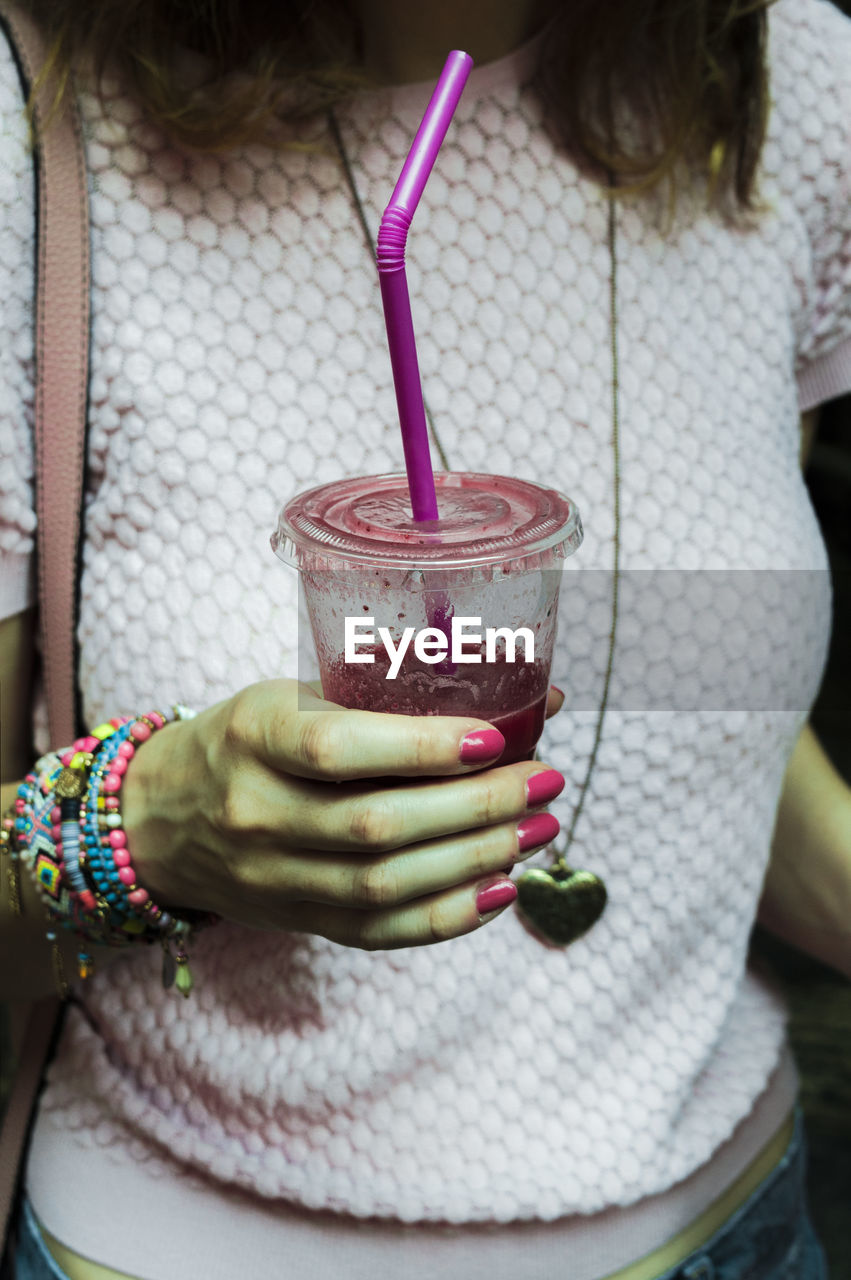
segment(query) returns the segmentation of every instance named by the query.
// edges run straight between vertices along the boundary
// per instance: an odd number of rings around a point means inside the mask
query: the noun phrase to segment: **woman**
[[[253,1275],[600,1277],[824,1277],[824,1259],[805,1210],[803,1137],[781,999],[745,962],[753,919],[851,976],[851,799],[805,724],[823,666],[829,623],[825,552],[799,471],[820,403],[851,388],[850,26],[826,3],[567,6],[503,0],[417,5],[224,6],[88,5],[42,1],[32,10],[64,38],[59,55],[76,67],[93,197],[93,336],[88,488],[81,593],[82,686],[88,723],[180,702],[199,709],[140,740],[124,776],[121,813],[138,885],[162,908],[221,916],[190,948],[195,990],[185,1004],[159,985],[148,948],[92,948],[95,976],[78,979],[29,1150],[17,1274],[78,1280]],[[477,62],[417,218],[409,269],[426,395],[447,465],[546,480],[571,494],[587,521],[581,573],[568,579],[555,673],[569,693],[534,762],[502,766],[488,724],[474,717],[415,719],[340,709],[296,682],[295,586],[271,561],[267,540],[282,500],[326,478],[399,469],[401,457],[373,267],[358,216],[373,234],[436,76],[450,47],[467,48]],[[17,466],[3,492],[6,675],[25,690],[31,641],[31,170],[15,66],[2,51],[5,253],[4,422]],[[609,901],[599,921],[570,948],[548,948],[492,889],[522,857],[547,865],[533,816],[547,804],[573,834],[570,861],[603,877]],[[23,879],[24,915],[13,919],[4,884],[4,965],[21,997],[51,990],[50,952],[34,883]],[[23,704],[5,758],[4,810],[34,758]],[[607,639],[618,622],[610,699],[600,712]],[[612,613],[609,576],[617,543],[626,605]],[[66,973],[77,973],[77,946],[61,931]],[[108,55],[101,100],[95,90],[98,54]]]

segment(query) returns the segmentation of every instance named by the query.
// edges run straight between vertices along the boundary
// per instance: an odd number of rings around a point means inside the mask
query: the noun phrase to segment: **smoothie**
[[[500,764],[531,757],[543,728],[563,562],[582,542],[582,526],[575,505],[560,492],[517,478],[464,472],[436,473],[439,520],[414,522],[404,475],[361,477],[320,486],[292,499],[282,511],[271,545],[279,557],[300,570],[325,697],[347,707],[415,715],[471,715],[489,721],[505,735],[507,744]],[[452,623],[472,618],[472,634],[492,632],[491,642],[471,643],[454,653],[449,649]],[[354,650],[350,644],[354,619],[361,623],[364,642]],[[432,649],[415,651],[413,638],[428,631]],[[436,652],[443,637],[445,652]]]
[[[511,664],[500,658],[494,663],[482,664],[475,675],[439,672],[407,654],[395,679],[387,679],[389,660],[384,650],[373,649],[373,665],[354,665],[341,660],[332,660],[322,671],[323,694],[329,700],[351,708],[414,715],[480,715],[500,730],[506,740],[506,747],[498,763],[505,764],[532,757],[544,724],[548,689],[549,664],[541,661]]]

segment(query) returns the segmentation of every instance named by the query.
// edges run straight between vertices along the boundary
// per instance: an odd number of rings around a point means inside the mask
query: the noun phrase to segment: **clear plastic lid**
[[[356,477],[319,486],[294,497],[282,510],[270,544],[281,560],[300,569],[323,569],[371,566],[459,569],[511,563],[512,569],[556,567],[580,546],[583,536],[580,516],[573,502],[559,491],[513,477],[466,472],[436,472],[435,481],[440,519],[417,523],[412,518],[406,475],[402,474]]]

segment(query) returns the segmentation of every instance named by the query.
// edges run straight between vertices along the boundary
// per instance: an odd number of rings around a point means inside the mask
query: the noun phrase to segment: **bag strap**
[[[87,416],[90,312],[90,249],[88,195],[82,127],[73,87],[64,97],[62,107],[45,129],[45,107],[53,103],[57,82],[52,70],[35,106],[38,225],[36,279],[36,343],[35,454],[39,605],[39,622],[51,744],[69,744],[77,735],[75,700],[76,646],[76,590],[85,453],[85,425]],[[0,9],[16,49],[28,90],[46,60],[43,36],[31,17],[4,0]]]
[[[88,387],[90,306],[90,259],[88,193],[82,127],[73,87],[65,96],[61,109],[44,129],[44,103],[53,103],[57,79],[50,73],[35,110],[37,196],[35,464],[38,552],[39,622],[51,744],[63,745],[76,737],[76,593],[84,469]],[[0,1136],[0,1255],[6,1236],[39,1086],[52,1042],[61,1021],[61,1001],[51,996],[32,1005]],[[27,94],[46,58],[43,36],[32,19],[7,0],[0,0],[0,14]]]

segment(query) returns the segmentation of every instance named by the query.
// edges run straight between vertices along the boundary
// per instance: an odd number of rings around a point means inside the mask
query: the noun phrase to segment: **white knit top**
[[[851,24],[824,0],[783,0],[769,10],[772,113],[760,184],[765,209],[752,230],[726,227],[694,192],[667,226],[661,199],[618,206],[623,594],[609,713],[570,861],[605,878],[610,902],[595,928],[567,950],[543,947],[511,909],[481,930],[438,946],[367,953],[303,933],[262,934],[227,922],[199,937],[191,956],[197,985],[189,1002],[162,990],[153,952],[131,953],[78,990],[39,1110],[27,1187],[47,1227],[76,1250],[146,1280],[228,1276],[258,1241],[287,1252],[291,1216],[325,1209],[377,1233],[382,1224],[557,1223],[652,1202],[695,1175],[753,1114],[784,1052],[784,1003],[745,963],[785,767],[820,683],[831,620],[826,555],[798,465],[798,413],[851,387]],[[81,83],[93,223],[93,311],[89,457],[80,637],[86,720],[177,701],[203,708],[257,679],[297,674],[296,582],[268,547],[279,506],[300,488],[344,475],[402,469],[402,456],[376,276],[326,124],[314,127],[315,151],[246,147],[221,159],[178,152],[111,79],[104,105]],[[587,535],[565,581],[553,678],[567,693],[566,708],[548,724],[539,755],[569,778],[553,810],[567,827],[591,749],[610,622],[613,510],[606,197],[555,150],[525,79],[533,49],[474,70],[410,233],[408,267],[425,393],[451,467],[513,474],[557,485],[579,504]],[[0,38],[0,535],[3,617],[32,601],[33,189],[16,67]],[[363,95],[337,117],[373,233],[431,89],[420,85]],[[762,1141],[790,1102],[790,1074]],[[624,1240],[598,1273],[634,1256]]]

